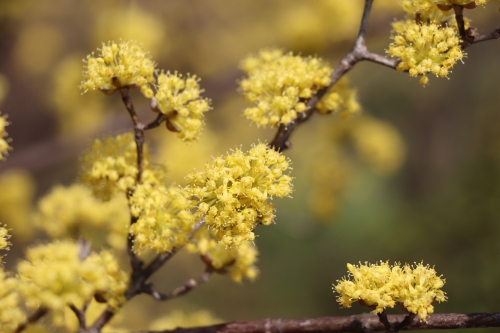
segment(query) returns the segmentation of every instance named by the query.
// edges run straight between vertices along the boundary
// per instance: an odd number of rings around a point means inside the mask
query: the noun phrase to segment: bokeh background
[[[158,304],[142,295],[126,306],[114,326],[130,330],[147,329],[154,320],[177,310],[199,315],[188,324],[199,324],[212,315],[225,321],[238,320],[346,315],[367,312],[366,308],[339,309],[330,286],[347,273],[346,264],[381,260],[428,263],[446,278],[447,303],[436,305],[436,312],[467,312],[500,311],[500,185],[499,42],[491,41],[469,47],[464,64],[457,64],[448,80],[431,77],[429,86],[423,89],[416,78],[370,63],[360,63],[349,75],[363,109],[362,115],[346,121],[334,115],[313,117],[292,135],[293,148],[285,153],[292,159],[295,190],[292,198],[277,200],[277,224],[257,230],[261,274],[254,283],[235,284],[227,276],[215,276],[209,283],[176,300]],[[78,180],[78,157],[95,138],[130,130],[131,123],[119,97],[95,93],[81,94],[78,86],[81,79],[82,59],[106,42],[132,39],[142,43],[162,69],[199,75],[206,96],[212,99],[213,109],[207,116],[207,128],[200,142],[188,146],[162,127],[147,134],[156,163],[167,163],[173,181],[183,183],[183,175],[229,149],[272,139],[275,130],[258,128],[244,119],[242,112],[248,105],[238,91],[239,62],[247,55],[266,47],[277,47],[305,55],[318,55],[335,65],[349,50],[356,34],[363,5],[363,0],[292,0],[132,1],[0,0],[0,109],[12,124],[7,128],[13,149],[6,162],[0,162],[0,221],[13,230],[12,247],[7,258],[7,268],[13,267],[28,245],[45,241],[48,237],[32,223],[38,200],[58,184],[68,185]],[[375,0],[366,43],[373,52],[383,53],[390,41],[391,22],[403,16],[396,0]],[[181,253],[153,279],[162,290],[169,290],[204,270],[198,258]],[[497,3],[465,12],[484,34],[498,27],[499,12]],[[143,122],[154,119],[146,101],[137,91],[132,96]]]

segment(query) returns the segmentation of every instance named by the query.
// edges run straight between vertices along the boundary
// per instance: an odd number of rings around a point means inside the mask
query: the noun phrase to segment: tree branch
[[[26,329],[29,325],[36,322],[48,313],[49,310],[46,308],[40,308],[30,316],[27,319],[24,323],[18,326],[14,333],[19,333]]]
[[[341,317],[329,317],[294,319],[270,319],[254,321],[248,321],[234,322],[195,328],[178,328],[173,330],[153,331],[140,331],[134,333],[294,333],[305,332],[309,333],[346,332],[360,332],[369,333],[387,330],[375,314],[362,314],[353,316]],[[427,317],[427,322],[423,322],[418,320],[413,320],[409,325],[402,328],[402,330],[418,330],[471,328],[494,327],[500,327],[500,313],[480,313],[460,314],[450,313],[448,314],[432,314]],[[388,315],[388,320],[392,323],[397,325],[406,321],[407,316],[401,315]]]
[[[165,301],[185,294],[192,290],[201,284],[205,283],[209,280],[213,273],[213,270],[207,267],[207,268],[198,278],[194,279],[190,279],[186,281],[183,285],[175,289],[168,294],[164,294],[157,291],[152,283],[145,285],[142,292],[150,295],[156,300],[161,301]]]

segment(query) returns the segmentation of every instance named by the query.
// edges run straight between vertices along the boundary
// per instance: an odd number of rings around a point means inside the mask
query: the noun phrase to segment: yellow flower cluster
[[[321,114],[340,113],[343,118],[348,118],[360,111],[360,106],[357,100],[356,91],[349,87],[349,79],[344,75],[328,92],[318,103],[316,107],[317,111]]]
[[[6,139],[7,135],[7,133],[5,130],[6,126],[10,124],[8,122],[6,116],[1,116],[0,114],[0,161],[4,160],[8,152],[11,148],[8,143]]]
[[[8,276],[6,272],[0,267],[0,326],[1,332],[11,332],[20,324],[24,322],[26,318],[20,307],[19,300],[19,295],[16,290],[18,286],[18,280]]]
[[[10,237],[11,237],[8,232],[8,229],[4,227],[0,226],[0,250],[8,250],[11,244],[9,241]],[[3,257],[4,256],[0,255],[0,264],[3,264]]]
[[[292,178],[283,173],[289,169],[289,162],[286,157],[270,148],[266,144],[260,143],[249,150],[247,154],[243,153],[240,149],[236,149],[233,153],[215,158],[214,163],[205,165],[205,171],[191,173],[186,177],[189,182],[188,193],[199,199],[198,216],[205,214],[205,222],[218,241],[229,247],[234,245],[238,246],[244,242],[255,240],[253,231],[257,224],[269,225],[274,220],[273,205],[267,201],[275,196],[284,197],[291,193],[291,182]]]
[[[26,301],[28,306],[32,308],[46,307],[61,314],[66,306],[70,304],[80,308],[97,294],[113,308],[119,307],[125,300],[124,296],[127,286],[127,274],[121,270],[117,261],[113,254],[108,251],[102,251],[98,253],[91,253],[84,259],[80,258],[80,248],[76,243],[69,241],[63,241],[34,247],[28,250],[26,256],[27,260],[22,261],[17,266],[20,278],[19,291]]]
[[[115,196],[106,202],[96,199],[88,188],[78,183],[69,187],[58,186],[38,202],[38,210],[35,216],[35,225],[46,232],[52,238],[74,238],[83,237],[88,240],[97,248],[106,244],[116,249],[123,250],[126,244],[127,231],[130,218],[127,200],[124,196]]]
[[[342,278],[333,289],[339,294],[337,301],[345,308],[351,307],[352,303],[358,301],[362,305],[373,307],[373,313],[382,313],[385,308],[393,308],[397,302],[408,312],[418,315],[420,319],[425,321],[426,317],[434,311],[433,301],[444,302],[447,298],[441,289],[446,281],[437,276],[434,269],[421,263],[413,266],[406,264],[402,267],[397,263],[391,267],[386,261],[379,264],[365,265],[361,264],[357,266],[346,264],[353,280]]]
[[[401,62],[397,66],[397,71],[408,71],[411,77],[415,77],[421,75],[420,83],[425,86],[429,80],[426,74],[431,73],[437,76],[443,77],[447,77],[449,71],[455,64],[458,60],[462,60],[465,56],[460,47],[460,39],[457,37],[454,29],[449,27],[442,27],[438,24],[434,23],[426,24],[418,24],[408,20],[398,30],[393,38],[394,42],[390,44],[389,48],[386,53],[393,57],[400,58]]]
[[[202,257],[203,261],[218,273],[222,274],[229,273],[231,278],[235,282],[240,283],[245,278],[253,281],[258,275],[259,271],[256,265],[258,254],[257,248],[250,242],[243,242],[237,247],[233,247],[229,248],[217,241],[213,236],[208,229],[204,228],[196,233],[192,243],[188,244],[187,249],[193,253],[199,253]]]
[[[241,68],[249,75],[240,82],[240,86],[247,100],[256,104],[256,106],[248,108],[244,111],[245,116],[259,126],[270,125],[274,127],[280,124],[286,125],[292,122],[298,115],[306,110],[306,101],[316,94],[319,90],[329,85],[331,81],[330,76],[333,69],[327,63],[316,57],[307,57],[295,56],[290,53],[284,54],[282,50],[276,49],[266,49],[259,52],[258,56],[250,56],[242,61]]]
[[[157,79],[158,84],[156,94],[154,95],[153,108],[167,116],[167,128],[178,133],[179,137],[186,141],[192,141],[197,139],[204,123],[204,113],[210,110],[210,101],[205,98],[201,98],[200,95],[203,91],[199,85],[199,79],[195,76],[189,76],[185,79],[178,73],[170,74],[161,72]]]
[[[188,199],[188,194],[184,192],[179,188],[174,186],[167,188],[160,185],[154,187],[147,184],[139,184],[130,199],[131,210],[132,214],[138,218],[137,222],[130,226],[130,233],[135,236],[134,241],[134,252],[139,253],[146,249],[151,249],[159,253],[168,252],[174,248],[182,246],[189,241],[189,236],[193,229],[194,223],[194,218],[190,210],[195,207],[193,201]]]
[[[447,21],[449,18],[453,18],[452,12],[445,12],[439,9],[435,4],[434,0],[404,0],[400,2],[402,8],[407,14],[409,19],[414,20],[418,17],[420,22],[429,23],[439,23]],[[400,22],[404,24],[404,21]]]
[[[85,63],[83,74],[83,80],[79,88],[84,92],[98,90],[108,93],[113,93],[117,88],[128,87],[141,87],[141,91],[146,91],[150,89],[147,84],[154,82],[155,64],[150,58],[148,53],[144,52],[139,44],[133,41],[120,41],[119,43],[111,42],[104,44],[100,50],[100,55],[96,57],[92,55],[87,56]]]
[[[82,173],[81,177],[82,183],[88,186],[92,189],[95,196],[104,200],[109,200],[116,192],[127,193],[136,185],[136,179],[138,171],[137,166],[137,152],[133,133],[126,133],[113,137],[109,137],[104,140],[96,139],[93,143],[89,151],[84,154],[82,160]],[[162,177],[162,169],[154,170],[150,169],[148,149],[146,144],[144,148],[143,170],[142,179],[143,183],[157,183]]]

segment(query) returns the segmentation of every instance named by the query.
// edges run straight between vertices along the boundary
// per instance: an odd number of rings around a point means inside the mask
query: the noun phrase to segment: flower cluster
[[[2,226],[0,226],[0,250],[8,250],[11,244],[9,241],[10,237],[11,237],[8,232],[8,229]],[[4,257],[1,254],[0,256],[0,264],[3,264],[2,258]]]
[[[6,116],[1,116],[0,114],[0,161],[4,160],[8,152],[11,148],[8,143],[6,139],[7,135],[7,133],[5,130],[6,126],[9,125]]]
[[[95,196],[108,201],[116,192],[127,193],[136,185],[138,172],[137,163],[137,152],[133,133],[126,133],[113,137],[109,137],[104,140],[96,139],[93,143],[89,151],[83,155],[82,164],[82,172],[81,179],[83,184],[91,187]],[[155,170],[150,168],[149,157],[147,146],[144,146],[143,170],[142,179],[143,183],[157,183],[162,177],[161,169]]]
[[[204,171],[191,173],[186,177],[189,182],[188,192],[199,200],[198,214],[200,217],[205,214],[205,222],[218,241],[222,242],[226,246],[239,245],[245,242],[254,240],[253,230],[257,224],[269,225],[274,219],[273,205],[267,201],[274,196],[283,197],[291,193],[291,182],[292,178],[284,173],[289,169],[289,162],[285,157],[262,143],[255,146],[246,154],[239,149],[228,155],[217,157],[212,164],[207,164]]]
[[[321,114],[338,113],[344,118],[348,118],[360,111],[360,106],[357,100],[357,95],[355,90],[349,87],[349,79],[344,75],[327,93],[318,103],[316,106],[317,111]]]
[[[204,113],[210,110],[210,101],[205,98],[201,98],[200,95],[203,91],[199,85],[199,79],[195,76],[189,76],[185,79],[178,73],[170,74],[161,72],[157,79],[158,84],[156,93],[153,100],[153,109],[166,115],[167,117],[167,128],[178,133],[179,137],[186,141],[192,141],[197,139],[204,123]]]
[[[457,37],[454,29],[449,27],[442,27],[438,24],[434,23],[426,24],[419,24],[412,21],[406,21],[403,25],[399,26],[394,37],[394,42],[390,44],[389,48],[387,52],[390,56],[398,58],[401,60],[397,67],[397,71],[408,71],[411,76],[415,77],[421,75],[420,83],[425,86],[429,80],[426,74],[431,73],[437,76],[446,77],[457,61],[462,60],[465,55],[460,48],[460,39]]]
[[[286,125],[296,119],[298,115],[306,110],[306,101],[316,94],[318,90],[326,87],[331,83],[330,75],[333,69],[319,58],[313,57],[306,58],[290,54],[284,54],[282,50],[276,49],[261,50],[257,56],[250,56],[242,61],[241,68],[249,75],[240,82],[240,86],[247,100],[256,104],[256,106],[248,108],[244,111],[245,116],[260,127],[268,125],[275,126],[282,124]]]
[[[208,229],[203,228],[195,234],[192,243],[188,244],[187,249],[193,253],[199,253],[206,264],[220,274],[228,273],[233,281],[240,283],[245,278],[253,280],[257,277],[259,272],[255,264],[257,262],[258,252],[257,248],[250,242],[243,242],[237,247],[233,247],[229,248],[217,241]]]
[[[373,308],[373,313],[382,313],[385,308],[393,308],[397,302],[408,312],[418,315],[420,319],[425,321],[426,316],[434,312],[433,301],[443,302],[447,300],[445,294],[441,289],[446,281],[437,276],[434,269],[421,263],[413,266],[406,264],[402,267],[397,263],[391,267],[386,261],[379,264],[365,265],[361,264],[357,266],[346,264],[353,280],[342,278],[333,289],[339,294],[337,301],[345,308],[351,307],[352,303],[357,301],[361,304]]]
[[[434,0],[404,0],[400,2],[402,8],[407,14],[409,19],[414,20],[418,19],[420,22],[429,23],[438,23],[445,22],[449,19],[454,17],[450,12],[442,11],[435,5]]]
[[[126,243],[127,231],[130,218],[128,210],[128,204],[125,196],[116,196],[105,202],[95,198],[87,187],[77,184],[67,187],[57,186],[47,195],[38,202],[38,210],[35,216],[35,225],[46,232],[51,238],[56,239],[69,237],[73,238],[84,237],[89,240],[97,247],[106,244],[116,249],[124,249]]]
[[[117,308],[125,301],[124,294],[127,287],[127,274],[121,270],[115,257],[108,251],[102,251],[98,253],[90,253],[86,258],[82,258],[80,248],[76,243],[67,241],[35,246],[27,251],[26,259],[18,264],[20,282],[18,289],[30,308],[36,308],[45,307],[61,314],[66,306],[70,304],[80,308],[95,296],[106,301],[113,308]]]
[[[111,42],[104,44],[100,50],[100,55],[96,57],[92,55],[87,56],[83,73],[83,80],[80,87],[83,92],[98,90],[108,93],[113,93],[116,89],[124,87],[141,87],[141,91],[146,94],[150,89],[148,83],[154,82],[155,64],[150,58],[148,53],[142,50],[141,46],[133,41],[120,41],[119,43]]]
[[[134,236],[134,252],[139,253],[146,249],[151,249],[159,253],[168,252],[174,248],[182,246],[189,241],[189,236],[193,229],[194,223],[194,219],[193,215],[190,211],[194,206],[193,201],[188,199],[188,194],[180,190],[180,188],[173,186],[167,188],[160,185],[152,187],[148,184],[140,184],[136,188],[130,200],[131,211],[133,216],[137,217],[137,221],[130,226],[130,232]]]
[[[14,330],[17,326],[25,321],[25,316],[20,306],[19,297],[17,290],[18,284],[18,280],[12,277],[9,277],[5,271],[0,267],[0,327],[3,332],[9,332]]]
[[[428,2],[432,1],[433,2],[442,10],[449,10],[454,6],[452,5],[457,5],[462,6],[469,9],[472,9],[479,5],[483,5],[490,1],[491,0],[427,0]]]

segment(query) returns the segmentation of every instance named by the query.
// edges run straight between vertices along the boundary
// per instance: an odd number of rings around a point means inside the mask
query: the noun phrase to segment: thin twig
[[[208,326],[191,328],[178,328],[173,330],[151,331],[140,331],[134,333],[307,333],[348,332],[367,333],[385,331],[386,329],[375,314],[362,314],[352,316],[292,319],[270,319],[254,321],[248,321],[234,322]],[[444,314],[434,314],[427,316],[426,321],[415,320],[408,326],[401,329],[404,330],[461,329],[467,328],[500,327],[500,313],[496,313]],[[388,318],[391,322],[402,322],[406,319],[404,315],[389,315]]]
[[[149,130],[155,128],[159,126],[166,120],[167,120],[167,116],[165,114],[161,113],[159,113],[156,119],[150,123],[144,126],[144,130]]]
[[[464,40],[466,35],[465,30],[465,24],[463,16],[463,6],[459,5],[453,5],[453,9],[455,13],[455,18],[459,31],[460,37]]]
[[[335,68],[330,77],[331,81],[329,86],[321,90],[306,103],[307,110],[299,115],[293,122],[287,125],[280,125],[274,138],[270,144],[275,150],[282,151],[292,147],[289,139],[293,131],[302,123],[308,120],[314,112],[317,104],[324,95],[337,83],[340,78],[353,68],[355,64],[363,60],[367,60],[378,63],[393,68],[397,66],[397,61],[386,58],[383,56],[369,52],[365,44],[365,34],[367,29],[369,16],[371,11],[373,0],[366,0],[358,34],[352,50],[340,61],[339,65]]]
[[[152,283],[145,285],[142,292],[150,295],[156,300],[161,301],[165,301],[185,294],[189,292],[201,284],[205,283],[209,280],[213,273],[213,269],[207,268],[198,278],[194,279],[189,279],[181,286],[175,289],[167,294],[158,292]]]
[[[20,333],[30,325],[36,322],[48,313],[49,310],[46,308],[40,308],[30,316],[27,319],[24,323],[18,326],[14,333]]]
[[[86,320],[85,313],[87,308],[85,305],[82,310],[78,309],[77,307],[72,304],[70,304],[69,307],[75,314],[78,320],[80,330],[81,329],[85,329],[86,327]]]

